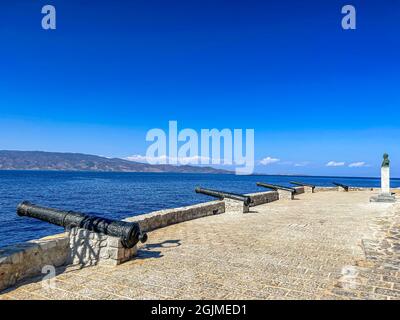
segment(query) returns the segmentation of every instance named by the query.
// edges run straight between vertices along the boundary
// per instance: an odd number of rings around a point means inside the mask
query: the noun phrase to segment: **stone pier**
[[[65,267],[59,269],[54,288],[44,288],[41,282],[42,276],[31,278],[0,293],[0,299],[400,299],[400,203],[370,203],[369,198],[375,193],[366,189],[361,191],[340,192],[323,188],[323,192],[296,194],[296,201],[280,200],[251,207],[249,214],[205,214],[201,218],[174,224],[150,232],[148,243],[138,245],[137,255],[129,261],[117,266],[97,265],[80,269]],[[218,208],[220,202],[212,204]]]

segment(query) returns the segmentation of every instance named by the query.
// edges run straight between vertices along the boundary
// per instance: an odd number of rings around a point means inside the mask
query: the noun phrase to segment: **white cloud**
[[[296,167],[303,167],[308,165],[310,163],[307,161],[302,161],[304,162],[296,163],[293,165]]]
[[[138,155],[133,155],[131,156],[130,156],[123,158],[125,160],[137,162],[140,162],[147,163],[146,156]]]
[[[268,156],[269,157],[264,158],[258,162],[262,165],[267,165],[278,162],[281,160],[277,158],[273,158]]]
[[[294,163],[291,161],[279,161],[279,163],[277,164],[282,165],[291,165]]]
[[[355,163],[351,163],[350,162],[349,167],[365,167],[370,166],[364,162],[353,162]]]
[[[199,164],[203,163],[208,164],[224,164],[224,159],[212,159],[208,157],[195,156],[189,157],[179,157],[177,158],[164,155],[157,157],[149,157],[141,155],[134,155],[123,158],[125,160],[137,162],[143,163],[160,164],[177,163],[182,165],[185,164]],[[211,161],[214,160],[214,163]]]
[[[326,165],[326,166],[331,167],[344,166],[345,164],[345,162],[339,162],[333,161],[329,161]]]

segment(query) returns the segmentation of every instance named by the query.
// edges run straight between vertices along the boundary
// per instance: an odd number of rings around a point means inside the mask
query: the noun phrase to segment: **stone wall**
[[[249,195],[252,200],[251,207],[267,203],[279,200],[279,195],[277,191],[268,191],[266,192],[260,192],[256,193],[246,194],[248,197]]]
[[[373,188],[357,187],[349,187],[349,191],[373,191],[377,189],[378,188]],[[380,190],[379,187],[378,190]]]
[[[315,192],[335,191],[342,191],[345,190],[341,187],[334,186],[332,187],[324,187],[316,186],[315,188]],[[349,187],[349,191],[377,191],[381,190],[379,188],[363,187]]]
[[[142,231],[143,232],[147,232],[173,224],[182,222],[207,216],[211,215],[220,214],[225,212],[225,202],[219,200],[217,201],[212,201],[189,206],[177,208],[163,210],[152,212],[145,214],[124,219],[124,221],[133,222],[138,222]]]
[[[337,191],[338,189],[338,187],[324,187],[316,186],[314,190],[314,192],[318,192],[333,191]]]
[[[305,187],[303,186],[297,186],[299,187],[294,187],[295,191],[295,194],[301,194],[305,193]]]
[[[1,248],[0,249],[0,291],[15,284],[19,281],[42,273],[42,268],[48,265],[56,267],[62,266],[68,261],[69,253],[69,235],[65,233],[63,234],[57,235]]]
[[[263,204],[268,203],[279,200],[279,192],[277,191],[268,191],[264,192],[260,192],[247,194],[244,195],[251,197],[252,203],[248,206],[244,205],[243,201],[238,201],[230,199],[225,199],[226,212],[234,212],[245,213],[249,212],[250,207],[252,207]]]

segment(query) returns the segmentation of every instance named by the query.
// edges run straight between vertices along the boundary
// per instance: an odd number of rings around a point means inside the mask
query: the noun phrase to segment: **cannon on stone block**
[[[278,185],[265,183],[259,182],[257,182],[256,185],[259,186],[271,189],[277,191],[279,195],[279,199],[291,199],[293,200],[296,193],[296,189],[294,188]]]
[[[339,183],[335,182],[333,182],[331,183],[339,187],[339,191],[340,189],[341,191],[340,187],[341,188],[346,192],[349,191],[349,186]]]
[[[257,182],[256,185],[259,186],[267,188],[274,190],[284,190],[286,191],[295,193],[296,191],[294,188],[278,185],[273,184],[269,184],[260,182]]]
[[[143,243],[147,241],[147,234],[141,232],[139,224],[135,222],[129,222],[119,221],[72,211],[66,211],[38,206],[25,201],[18,205],[17,210],[17,215],[34,218],[56,225],[63,227],[69,230],[73,228],[79,228],[88,230],[97,233],[101,233],[113,237],[120,238],[122,245],[126,248],[133,248],[139,241]]]
[[[250,205],[251,201],[250,197],[245,195],[234,193],[229,192],[219,191],[197,187],[195,190],[196,193],[199,193],[215,197],[221,199],[221,200],[226,198],[235,200],[239,201],[243,201],[246,205]]]
[[[250,196],[234,193],[214,190],[197,187],[194,192],[198,193],[203,194],[214,197],[225,201],[225,211],[240,212],[245,213],[249,212],[249,207],[252,202],[252,200]]]
[[[314,193],[315,189],[316,186],[311,184],[304,183],[302,182],[290,181],[290,183],[295,185],[304,187],[305,191],[305,192],[309,192]]]

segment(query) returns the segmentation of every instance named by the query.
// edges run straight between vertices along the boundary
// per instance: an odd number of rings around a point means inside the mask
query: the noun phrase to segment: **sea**
[[[61,209],[78,211],[114,219],[121,219],[158,210],[189,205],[212,200],[210,197],[200,194],[196,194],[194,190],[197,186],[237,193],[248,193],[265,191],[266,189],[256,186],[256,182],[264,182],[290,186],[290,181],[298,181],[313,184],[319,186],[332,186],[333,181],[351,186],[380,187],[380,180],[376,178],[336,177],[261,175],[243,176],[227,174],[133,173],[99,172],[30,171],[0,171],[0,247],[39,238],[53,234],[63,232],[63,228],[30,218],[16,216],[16,207],[22,201],[27,200],[38,205]],[[400,188],[400,179],[392,179],[390,186]]]

